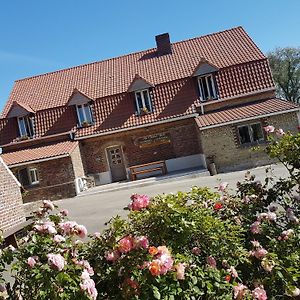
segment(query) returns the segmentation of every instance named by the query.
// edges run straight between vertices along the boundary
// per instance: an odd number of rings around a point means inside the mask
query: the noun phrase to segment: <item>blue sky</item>
[[[155,43],[154,36],[161,33],[170,32],[171,41],[178,41],[242,25],[262,50],[266,52],[276,47],[295,46],[300,46],[300,20],[299,16],[300,0],[216,0],[212,1],[196,0],[184,0],[180,1],[158,0],[147,1],[141,0],[50,0],[46,1],[38,0],[10,0],[0,2],[0,111],[6,101],[15,80],[64,68],[126,54],[132,52],[154,47]]]

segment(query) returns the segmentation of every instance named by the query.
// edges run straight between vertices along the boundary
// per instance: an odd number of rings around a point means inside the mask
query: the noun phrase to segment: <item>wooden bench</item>
[[[138,165],[133,166],[129,167],[130,171],[131,179],[132,181],[137,180],[137,175],[139,174],[143,174],[159,171],[164,175],[167,173],[167,169],[166,166],[165,161],[158,161],[154,162]]]

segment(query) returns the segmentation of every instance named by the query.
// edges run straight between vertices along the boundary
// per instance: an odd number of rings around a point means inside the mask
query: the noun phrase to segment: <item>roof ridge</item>
[[[96,61],[66,68],[58,70],[48,72],[41,74],[31,76],[15,80],[15,82],[25,81],[28,80],[41,77],[44,76],[58,73],[88,66],[92,65],[109,61],[131,56],[136,55],[140,53],[145,53],[153,51],[157,47],[152,47],[154,48],[151,48],[122,55],[105,59],[104,60]],[[242,26],[237,26],[231,28],[216,32],[198,36],[199,37],[195,37],[183,40],[177,41],[173,43],[170,44],[174,45],[181,44],[187,42],[188,42],[210,36],[221,34],[227,32],[234,31],[232,30],[242,29],[245,34],[250,38],[251,42],[255,44],[256,48],[258,48],[259,49],[250,37],[243,28]]]

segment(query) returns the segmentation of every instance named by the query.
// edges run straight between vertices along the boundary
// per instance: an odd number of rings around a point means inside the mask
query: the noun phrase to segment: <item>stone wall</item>
[[[244,145],[240,145],[237,138],[237,125],[248,124],[258,122],[262,122],[263,126],[267,124],[273,125],[277,128],[281,128],[286,131],[297,132],[298,124],[297,113],[286,113],[286,114],[271,116],[262,120],[254,120],[242,123],[218,127],[200,131],[200,136],[204,153],[208,157],[214,155],[217,168],[220,172],[254,167],[271,163],[271,161],[267,155],[263,152],[266,143],[261,144],[259,151],[251,151],[252,146],[245,147]]]
[[[75,185],[74,181],[75,177],[72,161],[71,157],[66,157],[42,162],[35,164],[28,165],[16,168],[11,168],[14,173],[19,169],[26,167],[28,168],[33,167],[37,169],[39,179],[39,183],[31,186],[25,186],[26,192],[23,197],[24,202],[30,202],[40,200],[46,200],[44,199],[55,200],[65,198],[72,197],[76,195]]]
[[[200,153],[199,144],[197,137],[197,128],[194,119],[192,118],[185,120],[147,127],[142,129],[130,130],[120,133],[112,134],[108,136],[103,136],[88,139],[82,142],[82,155],[84,159],[86,172],[88,174],[92,174],[109,171],[109,167],[107,159],[106,148],[112,146],[118,145],[122,146],[124,154],[125,167],[129,167],[129,166],[174,158],[196,154]],[[147,136],[152,135],[158,133],[164,133],[170,137],[170,143],[155,145],[149,147],[141,148],[136,144],[137,139]]]
[[[8,169],[0,157],[0,229],[3,231],[10,229],[24,222],[25,222],[25,216],[23,206],[21,193],[20,188],[16,179],[13,175]]]

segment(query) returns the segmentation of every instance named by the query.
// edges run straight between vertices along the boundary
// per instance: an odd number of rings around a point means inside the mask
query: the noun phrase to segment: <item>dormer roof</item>
[[[199,76],[207,74],[217,72],[219,68],[204,58],[201,58],[201,59],[199,63],[192,74],[192,77],[197,76]]]
[[[72,93],[67,103],[68,106],[75,105],[79,105],[87,103],[91,101],[94,101],[94,99],[93,99],[82,92],[75,88]]]
[[[134,78],[128,88],[127,92],[132,92],[140,90],[147,89],[151,87],[153,87],[155,86],[142,77],[140,75],[136,74]]]
[[[31,113],[35,113],[35,111],[27,104],[15,101],[14,101],[11,106],[7,114],[7,118],[20,117],[22,117]]]

